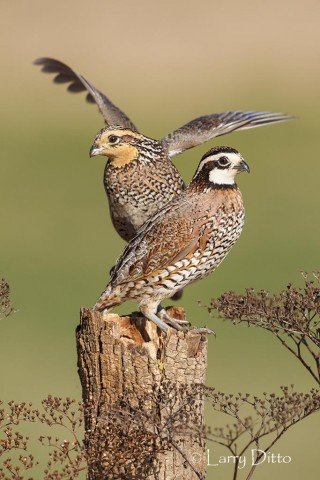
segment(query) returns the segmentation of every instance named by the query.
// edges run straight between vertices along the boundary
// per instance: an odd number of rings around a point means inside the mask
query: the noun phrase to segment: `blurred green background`
[[[74,331],[79,319],[79,307],[92,305],[106,284],[109,270],[124,245],[111,226],[102,180],[104,161],[101,157],[90,159],[88,153],[95,134],[103,125],[96,108],[85,103],[84,96],[67,94],[64,86],[52,85],[52,76],[42,74],[31,62],[42,55],[62,60],[84,75],[130,116],[144,134],[158,139],[198,115],[229,110],[265,110],[286,112],[297,117],[294,121],[221,137],[174,159],[184,179],[189,182],[203,153],[214,144],[226,144],[239,149],[250,166],[252,174],[238,178],[246,208],[246,225],[240,240],[222,265],[214,274],[186,291],[182,302],[193,325],[210,325],[218,336],[210,338],[207,383],[227,392],[279,392],[279,385],[294,383],[296,390],[306,391],[314,385],[302,367],[266,332],[232,325],[209,317],[205,308],[211,297],[231,289],[241,293],[246,287],[264,288],[277,292],[291,282],[302,285],[300,270],[311,272],[319,269],[320,218],[319,214],[320,140],[318,123],[320,66],[319,2],[259,1],[199,2],[111,1],[55,1],[2,2],[1,7],[1,153],[0,172],[1,244],[0,273],[11,285],[13,302],[18,313],[0,323],[1,399],[30,400],[36,404],[48,394],[82,398],[77,374]],[[255,480],[307,477],[311,480],[318,478],[319,416],[314,416],[287,433],[271,451],[293,457],[290,465],[262,465],[255,473]],[[230,479],[230,468],[208,468],[208,479]],[[129,312],[135,305],[125,304],[117,312]],[[223,452],[211,446],[212,455]],[[212,424],[213,418],[208,414],[207,423]]]

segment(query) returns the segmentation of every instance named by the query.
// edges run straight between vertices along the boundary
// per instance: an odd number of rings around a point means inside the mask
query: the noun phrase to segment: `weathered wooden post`
[[[120,317],[115,314],[104,315],[88,309],[81,309],[81,322],[77,330],[78,365],[85,407],[85,443],[87,452],[89,480],[122,479],[192,480],[205,478],[206,460],[204,440],[202,434],[204,401],[202,391],[207,363],[207,334],[185,333],[172,330],[165,337],[154,324],[142,318]],[[171,312],[177,318],[183,318],[185,312],[180,308],[172,308]]]

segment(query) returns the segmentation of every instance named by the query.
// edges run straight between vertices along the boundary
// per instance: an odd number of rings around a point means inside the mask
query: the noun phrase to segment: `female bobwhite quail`
[[[292,117],[279,113],[243,111],[217,113],[200,117],[193,120],[159,140],[151,139],[139,133],[129,118],[102,93],[91,84],[80,74],[61,62],[50,58],[40,58],[34,63],[42,66],[42,71],[57,74],[54,79],[56,83],[69,83],[68,90],[72,92],[88,91],[87,100],[97,104],[107,126],[99,132],[90,151],[91,156],[102,155],[108,158],[104,174],[104,185],[108,197],[111,216],[115,229],[124,240],[129,241],[148,218],[177,194],[181,193],[185,187],[184,183],[178,171],[171,161],[172,157],[179,154],[188,149],[206,142],[218,136],[226,134],[236,130],[242,130],[288,120]]]

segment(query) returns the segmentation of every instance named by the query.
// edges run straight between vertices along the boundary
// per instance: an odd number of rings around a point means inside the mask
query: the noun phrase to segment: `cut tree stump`
[[[89,309],[81,309],[81,322],[77,330],[78,367],[83,393],[85,424],[85,444],[87,456],[89,480],[124,479],[186,480],[205,479],[206,455],[203,437],[204,409],[203,387],[207,361],[207,334],[170,330],[166,336],[151,322],[138,315],[121,317],[115,314],[104,315]],[[168,312],[176,318],[184,318],[184,309],[173,306]]]

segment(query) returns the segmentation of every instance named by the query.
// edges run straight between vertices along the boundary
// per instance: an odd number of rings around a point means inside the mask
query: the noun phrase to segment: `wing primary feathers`
[[[65,64],[57,60],[47,57],[43,57],[34,61],[34,65],[40,65],[43,72],[57,74],[54,78],[54,82],[59,84],[64,83],[69,83],[67,90],[72,93],[87,91],[86,100],[91,103],[96,103],[107,125],[116,125],[125,127],[137,132],[137,130],[135,126],[124,112],[123,112],[117,107],[102,93],[97,89],[87,80],[83,76],[72,69]]]
[[[167,145],[168,155],[171,157],[197,145],[202,144],[216,137],[238,130],[243,130],[294,119],[294,117],[281,113],[247,111],[230,111],[226,112],[218,113],[201,116],[189,122],[166,136],[161,140]]]

